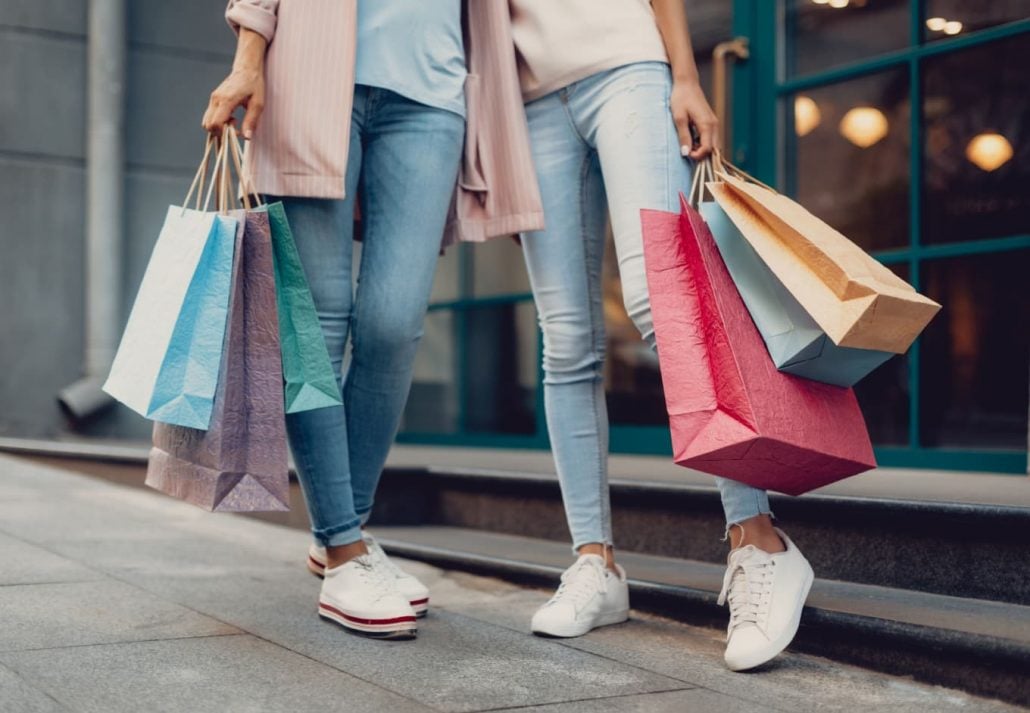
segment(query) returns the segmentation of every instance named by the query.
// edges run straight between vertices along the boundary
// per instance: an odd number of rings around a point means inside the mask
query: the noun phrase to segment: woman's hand
[[[229,75],[212,93],[202,121],[204,129],[212,133],[219,133],[224,125],[230,121],[233,113],[238,106],[244,106],[246,111],[242,126],[242,134],[245,139],[251,139],[264,106],[265,86],[263,71],[258,69],[242,68],[233,70]]]
[[[244,106],[246,111],[241,130],[244,138],[251,139],[263,109],[265,100],[264,60],[268,41],[261,35],[249,29],[241,28],[232,72],[211,94],[209,103],[202,120],[203,128],[212,133],[220,133],[223,127],[232,120],[232,115],[237,107]]]
[[[674,81],[670,101],[670,106],[679,136],[682,155],[698,161],[711,154],[713,150],[721,148],[718,132],[718,120],[710,106],[698,81],[692,80]],[[695,142],[694,134],[695,129],[698,137]]]

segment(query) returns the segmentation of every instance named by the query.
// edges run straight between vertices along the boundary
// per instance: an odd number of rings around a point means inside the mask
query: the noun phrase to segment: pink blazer
[[[355,71],[356,24],[357,0],[229,0],[226,16],[231,26],[252,29],[270,41],[266,60],[266,105],[248,152],[256,189],[264,194],[343,199]],[[469,75],[466,84],[467,121],[465,151],[444,245],[460,240],[477,241],[543,228],[543,208],[529,144],[528,131],[518,77],[507,0],[466,0],[466,51]]]

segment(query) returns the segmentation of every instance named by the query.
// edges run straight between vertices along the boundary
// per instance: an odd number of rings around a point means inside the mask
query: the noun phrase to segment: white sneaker
[[[319,615],[349,629],[371,637],[402,639],[416,637],[416,614],[403,596],[395,589],[386,575],[377,569],[376,564],[369,555],[362,555],[334,568],[324,570],[324,579],[319,600]]]
[[[363,532],[363,539],[369,554],[377,568],[389,577],[393,578],[397,590],[408,599],[417,616],[421,617],[427,615],[429,603],[429,589],[416,578],[400,569],[387,555],[372,535]],[[325,548],[312,544],[309,549],[307,565],[310,571],[321,578],[326,568],[327,557]]]
[[[562,574],[560,586],[552,598],[533,615],[531,626],[533,633],[558,637],[574,637],[582,635],[596,627],[619,623],[628,620],[629,597],[625,571],[616,564],[617,574],[606,566],[604,558],[593,554],[580,556],[576,562]]]
[[[790,539],[781,531],[776,529],[786,548],[785,552],[770,554],[750,545],[736,549],[730,553],[722,591],[718,601],[720,605],[728,601],[730,612],[725,661],[730,670],[741,671],[756,667],[772,659],[788,646],[797,633],[804,604],[812,584],[814,575],[811,566]]]

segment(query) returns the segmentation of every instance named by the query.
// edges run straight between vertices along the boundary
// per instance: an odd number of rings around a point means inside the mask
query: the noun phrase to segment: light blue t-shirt
[[[356,79],[358,84],[389,89],[413,101],[465,115],[464,86],[466,71],[461,22],[461,0],[359,0]]]

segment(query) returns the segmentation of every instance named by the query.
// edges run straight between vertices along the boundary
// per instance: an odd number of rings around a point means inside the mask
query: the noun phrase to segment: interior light
[[[848,6],[850,0],[829,0],[829,5],[834,8],[844,8]]]
[[[947,24],[947,19],[940,17],[933,17],[926,20],[926,25],[928,29],[935,32],[939,32],[944,30]]]
[[[855,145],[861,148],[867,148],[875,144],[887,135],[889,126],[887,119],[881,110],[871,107],[855,107],[845,114],[840,123],[840,131],[842,135]]]
[[[1013,157],[1013,149],[1009,141],[1002,134],[989,132],[977,135],[970,141],[966,148],[966,156],[968,160],[986,172],[992,172],[1008,162]]]
[[[963,28],[963,24],[959,21],[948,21],[944,26],[943,30],[945,34],[950,35],[956,35],[960,33]]]
[[[819,5],[824,5],[829,3],[829,0],[812,0],[813,3]]]
[[[820,124],[821,120],[821,113],[817,104],[811,97],[800,95],[796,97],[794,104],[795,120],[795,132],[800,137],[806,136]]]

